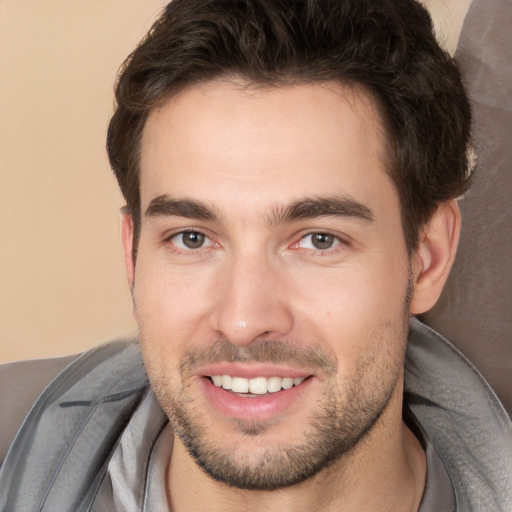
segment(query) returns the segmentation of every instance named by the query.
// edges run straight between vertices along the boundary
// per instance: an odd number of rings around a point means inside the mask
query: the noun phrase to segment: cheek
[[[204,314],[205,306],[204,297],[207,287],[205,277],[199,272],[186,268],[174,268],[170,270],[163,262],[155,261],[149,262],[142,258],[136,269],[134,293],[138,321],[142,328],[155,334],[161,331],[167,335],[179,336],[185,329],[198,326],[198,320]]]
[[[305,281],[298,287],[301,291],[296,300],[294,317],[300,330],[321,343],[337,357],[341,367],[352,368],[356,365],[367,366],[377,352],[381,352],[384,359],[395,359],[394,365],[402,356],[408,318],[406,302],[408,275],[402,268],[398,273],[389,264],[379,272],[367,272],[353,268],[343,273],[324,273],[322,277]]]
[[[303,274],[300,278],[300,283],[295,286],[295,303],[300,306],[304,315],[321,319],[323,324],[327,326],[335,326],[344,323],[347,327],[351,325],[370,326],[374,323],[378,323],[395,318],[404,312],[404,299],[407,290],[408,276],[406,265],[401,267],[399,273],[389,266],[385,266],[379,271],[370,271],[360,268],[334,269],[317,274]]]

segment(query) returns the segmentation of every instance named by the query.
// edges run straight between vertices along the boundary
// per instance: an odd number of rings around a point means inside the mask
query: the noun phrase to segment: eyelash
[[[323,236],[332,237],[333,241],[333,246],[323,249],[311,247],[304,249],[312,251],[314,255],[325,256],[332,255],[332,254],[341,250],[350,244],[345,240],[339,236],[334,234],[327,231],[312,231],[302,235],[298,241],[293,243],[291,247],[297,249],[301,249],[300,244],[309,237],[318,236]],[[313,245],[312,240],[309,244]]]
[[[346,240],[335,234],[325,231],[312,231],[302,235],[297,241],[292,243],[289,247],[293,249],[304,249],[310,251],[315,255],[324,256],[330,255],[350,245]],[[187,255],[199,254],[205,249],[212,247],[219,247],[219,244],[215,243],[212,238],[202,231],[197,229],[186,229],[171,234],[164,239],[162,243],[171,245],[174,253]],[[314,235],[319,236],[333,237],[333,245],[324,249],[309,247],[306,248],[300,247],[301,242]],[[180,236],[188,235],[186,234],[195,234],[205,238],[203,240],[210,242],[206,245],[203,244],[196,248],[190,247],[179,247],[173,240]],[[313,241],[309,243],[313,246]]]
[[[202,231],[198,229],[186,229],[176,232],[175,232],[164,238],[163,243],[166,245],[171,245],[173,252],[180,254],[187,254],[187,255],[200,253],[201,249],[208,248],[212,246],[217,245],[207,234]],[[204,237],[204,239],[209,241],[208,245],[201,245],[200,247],[194,248],[179,247],[173,240],[180,236],[183,236],[187,234],[195,234]]]

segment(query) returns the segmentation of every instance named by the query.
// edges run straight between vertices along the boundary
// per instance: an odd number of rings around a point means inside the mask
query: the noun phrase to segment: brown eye
[[[180,248],[185,249],[198,249],[205,246],[205,241],[207,240],[204,234],[194,231],[188,231],[179,233],[172,237],[173,244]]]
[[[305,236],[301,239],[299,243],[299,247],[306,249],[310,249],[322,251],[328,250],[334,247],[340,243],[339,238],[334,235],[327,233],[317,232],[319,233],[311,233]]]
[[[336,238],[332,235],[324,233],[317,233],[312,235],[311,242],[314,247],[320,250],[325,250],[331,248],[334,244]]]
[[[185,246],[191,249],[195,249],[201,247],[204,243],[205,236],[201,233],[195,232],[187,232],[183,234],[183,242]]]

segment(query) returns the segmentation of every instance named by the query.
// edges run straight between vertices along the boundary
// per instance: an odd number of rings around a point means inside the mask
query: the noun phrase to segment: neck
[[[191,510],[215,512],[220,511],[226,512],[244,510],[258,511],[301,512],[321,510],[327,512],[332,510],[354,512],[372,510],[403,512],[418,511],[425,483],[426,467],[425,455],[418,441],[401,419],[401,398],[391,401],[381,417],[364,439],[353,449],[330,466],[302,483],[272,491],[259,491],[236,489],[214,480],[204,473],[190,456],[180,440],[176,438],[169,466],[168,485],[171,508],[174,512],[183,512]],[[393,422],[399,408],[398,420]]]

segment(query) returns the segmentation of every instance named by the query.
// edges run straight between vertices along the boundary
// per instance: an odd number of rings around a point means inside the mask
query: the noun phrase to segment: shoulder
[[[101,400],[115,389],[122,390],[121,395],[128,390],[145,386],[147,381],[137,341],[131,339],[114,341],[96,347],[84,353],[60,358],[23,361],[0,365],[0,464],[9,447],[27,415],[37,401],[41,405],[30,416],[32,422],[41,415],[44,410],[51,409],[50,405],[66,399],[84,401],[92,405],[96,400]]]
[[[53,510],[78,510],[80,500],[85,496],[93,495],[97,490],[113,450],[126,426],[148,392],[149,386],[137,340],[124,340],[99,346],[80,355],[67,364],[39,395],[18,430],[11,444],[0,469],[0,510],[34,510],[41,496],[45,496],[47,508]],[[22,372],[26,377],[30,372],[27,366],[17,377],[18,383],[23,383]],[[68,507],[56,506],[65,496]],[[41,387],[32,391],[37,395]],[[50,379],[52,372],[46,372]]]
[[[439,334],[412,318],[405,372],[405,404],[434,446],[453,483],[457,502],[463,510],[512,510],[512,422],[499,400],[482,376],[458,350]]]
[[[77,355],[46,359],[21,361],[0,365],[0,461],[2,461],[9,446],[17,431],[31,407],[43,390],[53,379],[63,369],[77,357]]]

